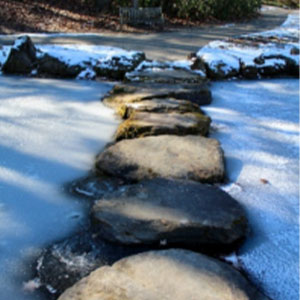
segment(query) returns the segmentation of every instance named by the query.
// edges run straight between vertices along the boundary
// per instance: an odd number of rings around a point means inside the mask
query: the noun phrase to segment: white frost
[[[65,237],[84,222],[87,211],[85,203],[67,195],[62,188],[65,183],[84,176],[92,168],[94,157],[110,140],[114,133],[118,124],[113,115],[113,111],[103,106],[100,101],[100,97],[107,93],[113,87],[109,84],[86,81],[41,80],[18,77],[2,77],[0,79],[0,192],[0,295],[1,299],[35,300],[40,299],[38,293],[25,294],[22,287],[22,282],[27,282],[23,287],[27,290],[35,289],[35,282],[28,282],[29,263],[40,249],[55,240]]]
[[[218,124],[217,129],[210,136],[218,139],[221,143],[225,153],[227,171],[230,183],[223,188],[245,207],[250,224],[251,232],[238,255],[238,260],[250,277],[271,299],[282,300],[298,300],[299,290],[299,166],[299,81],[296,79],[290,80],[273,80],[222,82],[212,84],[213,102],[209,107],[204,107],[205,112]]]

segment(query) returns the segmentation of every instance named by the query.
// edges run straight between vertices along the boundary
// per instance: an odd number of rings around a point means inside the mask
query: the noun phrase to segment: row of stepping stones
[[[103,102],[114,109],[123,119],[112,142],[96,158],[95,168],[89,177],[73,182],[70,186],[72,191],[92,200],[90,216],[91,224],[86,230],[62,242],[49,247],[39,260],[38,273],[41,282],[52,290],[62,300],[71,300],[105,299],[120,300],[195,299],[199,300],[226,299],[238,300],[247,299],[266,299],[240,272],[219,259],[220,255],[236,250],[248,233],[248,224],[244,210],[236,200],[213,184],[224,181],[225,175],[223,152],[218,141],[208,137],[211,119],[198,107],[211,103],[211,94],[208,83],[201,81],[191,84],[175,84],[152,82],[139,82],[116,85]]]

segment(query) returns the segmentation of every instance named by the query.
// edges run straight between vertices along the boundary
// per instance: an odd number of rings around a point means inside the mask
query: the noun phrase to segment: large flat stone
[[[148,84],[144,83],[132,83],[126,84],[116,85],[111,92],[107,97],[103,99],[103,103],[110,107],[117,108],[122,105],[129,103],[156,98],[170,98],[170,97],[182,100],[188,100],[198,104],[199,105],[206,105],[211,103],[212,99],[210,90],[206,84],[200,84],[178,85],[151,83]]]
[[[153,68],[143,70],[135,71],[126,74],[126,78],[131,81],[145,82],[150,83],[167,83],[171,84],[190,83],[203,83],[205,77],[198,74],[194,72],[182,69],[175,69]]]
[[[217,260],[194,252],[183,250],[175,250],[154,251],[132,256],[121,260],[116,263],[111,267],[103,267],[98,269],[66,291],[58,300],[154,300],[246,300],[267,300],[267,298],[258,291],[237,271],[228,265]]]
[[[186,100],[181,100],[169,98],[156,98],[149,100],[145,100],[137,102],[129,103],[122,105],[118,111],[118,113],[122,118],[126,119],[130,117],[133,113],[138,112],[147,112],[166,113],[175,112],[179,113],[194,112],[198,112],[203,113],[197,104],[191,102]]]
[[[199,134],[205,136],[208,134],[211,121],[209,117],[201,113],[187,113],[183,114],[177,113],[157,113],[137,112],[121,124],[116,133],[115,138],[118,142],[123,139],[129,139],[141,137],[161,135],[169,134],[173,134],[181,136],[191,134]]]
[[[100,224],[100,235],[107,240],[127,245],[163,245],[205,249],[216,252],[233,247],[246,236],[247,220],[243,209],[236,200],[218,188],[189,181],[169,180],[158,178],[143,181],[138,184],[124,186],[96,202],[92,210],[92,214],[95,222]]]
[[[160,177],[182,179],[189,179],[202,182],[221,182],[224,178],[224,167],[223,152],[218,141],[214,139],[206,138],[199,136],[189,136],[181,137],[173,135],[162,135],[162,136],[139,138],[141,139],[124,140],[108,147],[96,158],[96,169],[110,175],[123,178],[128,180],[137,181],[148,178]]]

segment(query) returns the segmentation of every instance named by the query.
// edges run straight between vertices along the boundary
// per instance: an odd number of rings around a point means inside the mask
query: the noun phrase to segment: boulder
[[[53,76],[59,78],[75,78],[83,69],[84,68],[78,65],[69,65],[62,61],[57,58],[51,56],[47,54],[44,54],[39,58],[38,63],[37,69],[39,74],[41,75],[50,76],[48,75]]]
[[[104,239],[126,245],[151,245],[156,246],[163,245],[197,249],[216,252],[221,252],[230,249],[245,237],[247,229],[247,220],[243,209],[232,197],[218,188],[194,182],[162,179],[158,178],[150,180],[146,180],[137,184],[124,186],[118,190],[105,196],[96,202],[91,211],[95,222],[99,223],[100,233]]]
[[[227,264],[201,254],[185,250],[175,249],[170,250],[152,251],[132,256],[121,260],[110,267],[102,267],[91,273],[88,277],[84,278],[69,289],[58,300],[89,300],[93,299],[102,300],[177,300],[222,300],[226,299],[235,300],[269,300],[262,294],[245,278],[236,270]]]
[[[209,78],[213,80],[220,80],[235,77],[237,77],[239,74],[240,69],[239,68],[235,68],[229,65],[225,62],[217,60],[217,61],[211,64],[206,64],[207,76]]]
[[[28,36],[22,36],[17,38],[13,46],[10,51],[10,52],[6,61],[3,65],[2,70],[4,73],[11,74],[29,74],[33,69],[35,65],[36,59],[36,50],[31,40]]]
[[[190,56],[191,62],[192,60],[191,70],[203,72],[201,73],[206,74],[206,69],[205,62],[199,57],[197,57],[196,53],[191,53]]]
[[[108,147],[96,158],[96,169],[103,173],[122,178],[131,181],[137,181],[148,178],[160,177],[182,179],[189,179],[201,182],[207,182],[211,183],[224,181],[224,167],[223,152],[218,141],[214,139],[206,138],[199,136],[186,136],[182,137],[173,135],[161,135],[163,136],[147,137],[138,139],[124,140]]]
[[[180,69],[175,69],[153,68],[148,69],[135,71],[126,74],[127,80],[132,81],[138,82],[157,83],[171,84],[188,83],[203,83],[205,77],[197,73],[188,70]]]
[[[207,135],[210,127],[211,119],[207,116],[198,112],[191,112],[182,114],[178,113],[159,113],[137,112],[120,125],[115,135],[116,142],[125,139],[129,139],[143,137],[170,134],[179,135],[181,136],[191,134],[199,134],[205,136]]]
[[[145,54],[142,52],[137,52],[133,55],[128,57],[126,56],[114,56],[108,61],[98,63],[97,65],[93,67],[94,70],[99,77],[105,77],[110,79],[121,80],[125,78],[125,74],[134,70],[140,63],[146,59]]]
[[[284,76],[286,73],[287,75],[287,64],[285,60],[280,58],[265,58],[263,64],[258,67],[258,71],[261,76],[264,77],[273,77]]]
[[[257,65],[254,64],[250,65],[241,64],[241,75],[243,78],[250,79],[257,79],[259,76],[259,71]]]
[[[132,248],[109,244],[109,243],[102,240],[95,234],[89,231],[85,231],[77,234],[61,242],[55,244],[45,249],[38,260],[37,269],[37,275],[40,280],[42,286],[46,288],[50,293],[58,296],[68,288],[97,268],[106,265],[110,265],[118,260],[127,256],[141,252],[141,248]]]
[[[134,113],[138,112],[161,113],[168,113],[173,112],[182,113],[191,112],[195,112],[204,113],[197,104],[191,102],[186,100],[181,100],[169,98],[153,98],[155,99],[141,101],[132,103],[128,103],[120,107],[117,112],[122,118],[126,119],[130,117]]]
[[[125,104],[130,103],[157,98],[173,98],[183,100],[188,100],[195,103],[199,105],[206,105],[211,103],[212,99],[211,92],[206,84],[173,85],[167,84],[163,84],[153,83],[149,84],[143,83],[132,83],[130,84],[126,84],[116,85],[112,90],[108,96],[103,99],[103,103],[108,106],[113,108],[117,108]]]

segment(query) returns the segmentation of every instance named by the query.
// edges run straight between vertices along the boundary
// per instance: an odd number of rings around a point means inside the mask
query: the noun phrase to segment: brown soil
[[[87,5],[80,4],[81,1],[75,0],[66,0],[62,1],[48,0],[0,0],[0,34],[9,34],[25,32],[83,32],[92,32],[97,33],[107,31],[139,32],[143,33],[151,31],[155,31],[155,29],[143,28],[137,28],[129,26],[125,26],[121,29],[118,16],[114,13],[110,12],[105,13],[96,11]],[[173,19],[166,19],[164,30],[167,31],[173,28],[182,28],[198,26],[203,23],[197,22],[191,22],[187,20]],[[215,23],[217,21],[211,20]]]

